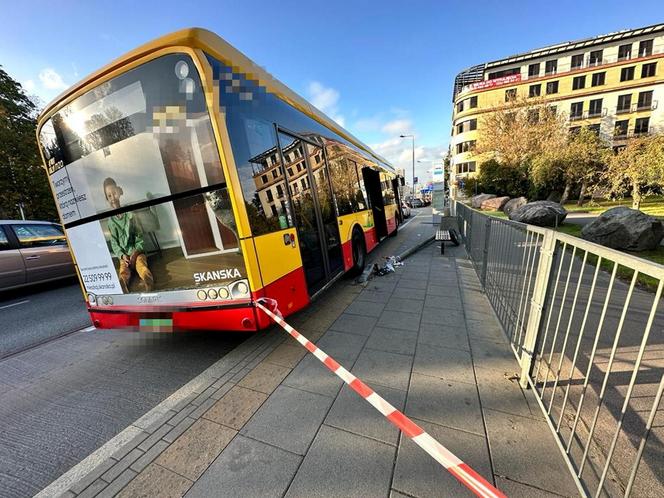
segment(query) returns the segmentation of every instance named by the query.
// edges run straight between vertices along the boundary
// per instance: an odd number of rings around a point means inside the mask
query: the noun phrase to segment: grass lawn
[[[582,206],[578,206],[575,201],[564,204],[564,208],[570,212],[587,212],[596,214],[600,214],[608,209],[612,207],[621,206],[632,207],[632,202],[631,198],[614,201],[588,201]],[[660,218],[664,218],[664,196],[651,196],[643,200],[641,204],[640,210],[645,213]]]

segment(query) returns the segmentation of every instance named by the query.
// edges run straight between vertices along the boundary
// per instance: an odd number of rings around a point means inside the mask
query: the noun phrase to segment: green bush
[[[477,180],[479,184],[478,192],[493,194],[500,196],[507,196],[512,197],[527,196],[531,190],[531,183],[528,178],[527,168],[507,166],[494,159],[490,159],[481,164]]]

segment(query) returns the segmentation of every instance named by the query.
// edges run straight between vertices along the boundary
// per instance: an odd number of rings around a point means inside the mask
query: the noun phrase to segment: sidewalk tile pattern
[[[71,488],[72,497],[121,491],[122,498],[142,496],[190,497],[217,496],[391,496],[396,497],[469,496],[469,491],[412,442],[397,431],[374,410],[291,339],[275,327],[256,335],[231,352],[207,383]],[[363,287],[342,280],[310,307],[287,321],[431,434],[509,496],[577,496],[576,489],[540,412],[514,379],[519,367],[473,271],[468,265],[463,247],[450,247],[442,257],[438,246],[432,245],[411,256],[395,273],[372,279]],[[422,222],[378,247],[378,255],[395,254],[415,244],[434,229]]]

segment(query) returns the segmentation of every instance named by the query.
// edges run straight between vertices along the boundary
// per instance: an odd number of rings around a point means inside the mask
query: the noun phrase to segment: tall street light
[[[415,196],[415,146],[414,135],[411,134],[407,135],[402,134],[399,138],[411,138],[412,140],[412,192],[412,196],[411,203]]]

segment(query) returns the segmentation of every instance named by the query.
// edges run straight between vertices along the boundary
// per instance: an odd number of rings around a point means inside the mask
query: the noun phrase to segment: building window
[[[629,44],[621,45],[619,46],[618,55],[618,61],[626,60],[631,58],[632,43]]]
[[[642,65],[641,78],[643,78],[655,76],[656,72],[656,68],[657,62],[652,63]]]
[[[518,74],[520,74],[520,68],[516,68],[508,69],[491,73],[489,73],[488,78],[490,80],[507,76]]]
[[[469,162],[459,163],[457,166],[457,173],[468,173],[475,172],[476,170],[476,163],[475,161],[471,161]]]
[[[527,113],[527,120],[529,124],[535,124],[539,122],[539,109],[529,109]]]
[[[637,118],[635,122],[635,127],[634,131],[635,135],[647,134],[648,133],[649,125],[649,117],[646,117],[642,118]]]
[[[583,109],[583,102],[576,102],[571,104],[570,111],[570,119],[579,119],[582,117]]]
[[[546,107],[546,110],[550,118],[551,117],[555,117],[557,114],[557,106],[553,105],[550,105]]]
[[[266,192],[267,199],[270,203],[271,202],[274,200],[272,190],[270,189],[269,188]]]
[[[597,51],[592,51],[590,52],[589,63],[590,66],[594,66],[602,64],[603,50],[595,50]]]
[[[270,205],[271,211],[273,217],[277,217],[278,215],[278,213],[276,207],[274,205]]]
[[[537,97],[541,95],[541,84],[537,84],[535,85],[530,85],[529,90],[529,97]]]
[[[632,80],[634,79],[634,72],[635,66],[630,66],[632,67],[626,67],[621,69],[621,75],[620,82]]]
[[[625,113],[630,111],[631,103],[631,94],[624,95],[619,95],[618,100],[616,111],[618,113]]]
[[[262,175],[261,178],[263,184],[269,183],[268,182],[268,176],[266,175]]]
[[[600,86],[605,84],[605,77],[606,73],[604,72],[598,72],[600,73],[596,73],[592,74],[592,77],[591,86],[595,87],[596,86]]]
[[[477,108],[478,104],[478,97],[476,96],[472,96],[474,97],[470,97],[469,102],[469,108]]]
[[[307,183],[305,178],[302,178],[300,182],[303,190],[306,190],[307,186]]]
[[[600,116],[602,113],[602,100],[604,99],[594,99],[590,101],[589,110],[589,117],[593,117]]]
[[[599,136],[600,132],[600,124],[598,123],[599,124],[594,124],[590,125],[586,128],[591,131],[594,132],[596,136]]]
[[[517,94],[517,90],[516,88],[513,88],[505,90],[505,102],[515,101]]]
[[[477,120],[475,119],[471,119],[457,124],[457,134],[469,131],[475,130],[477,127]]]
[[[534,64],[530,64],[528,67],[528,77],[537,77],[539,76],[540,68],[540,63],[536,63]]]
[[[578,76],[573,78],[573,84],[572,89],[574,90],[583,89],[585,86],[585,79],[586,79],[585,75],[583,76]]]
[[[278,184],[276,187],[277,193],[277,197],[279,198],[283,197],[284,193],[283,188],[281,184]]]
[[[643,92],[639,92],[638,99],[637,108],[639,110],[643,110],[651,108],[652,104],[653,91],[647,91]]]
[[[547,82],[546,87],[546,93],[549,94],[557,94],[559,90],[559,81],[555,80],[557,81],[553,81]]]
[[[275,169],[272,171],[272,175],[273,179],[276,179],[278,176],[278,171],[279,170]]]
[[[467,152],[471,152],[475,149],[476,141],[474,140],[470,140],[472,141],[467,141],[459,143],[456,146],[456,153],[459,154]]]
[[[649,40],[644,40],[639,43],[639,57],[646,57],[652,55],[653,47],[653,40],[651,39]]]
[[[579,69],[583,66],[583,58],[584,58],[583,54],[580,54],[572,56],[571,61],[571,68],[572,70]]]
[[[570,135],[573,136],[579,133],[581,129],[581,127],[579,126],[573,126],[575,127],[570,127],[569,132]]]
[[[293,176],[293,172],[292,168],[289,168],[287,169],[289,177]]]
[[[463,111],[464,104],[464,101],[461,101],[457,103],[457,109],[456,107],[457,113],[459,113]]]
[[[628,126],[629,121],[627,120],[622,120],[620,121],[616,121],[614,131],[614,137],[625,137],[627,136]]]
[[[553,60],[546,61],[545,66],[545,75],[549,75],[554,74],[557,72],[557,59],[553,59]]]

